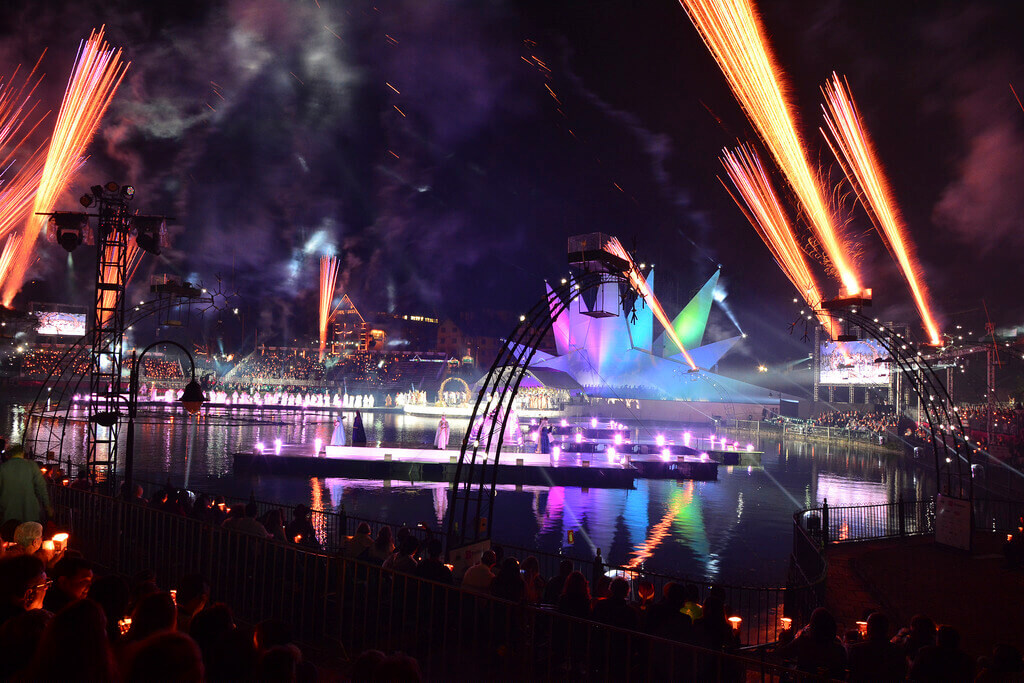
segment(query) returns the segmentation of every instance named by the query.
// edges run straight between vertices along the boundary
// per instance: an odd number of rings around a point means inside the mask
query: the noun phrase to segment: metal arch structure
[[[57,359],[37,393],[26,414],[23,442],[37,457],[51,450],[55,445],[58,464],[65,465],[64,446],[74,401],[70,400],[79,390],[88,377],[88,373],[78,373],[74,371],[79,364],[88,364],[94,339],[90,333],[80,338]],[[153,316],[165,313],[171,308],[186,302],[192,304],[209,303],[204,299],[195,299],[184,297],[163,297],[135,306],[125,321],[125,326],[133,326]],[[45,436],[41,436],[45,422],[59,422],[61,426],[59,437],[55,435],[52,426],[46,430]],[[45,406],[54,401],[65,406],[62,417],[59,410],[50,415]],[[116,330],[107,330],[107,337],[114,337]],[[54,387],[62,387],[59,392],[52,392]],[[71,465],[69,453],[66,464]]]
[[[504,435],[509,423],[515,396],[542,339],[552,327],[554,319],[584,293],[598,289],[603,284],[612,283],[632,289],[629,280],[622,272],[593,271],[585,272],[557,288],[544,297],[524,316],[494,360],[478,394],[463,441],[450,493],[448,532],[449,550],[490,540],[490,525],[487,520],[493,519],[497,475]]]
[[[946,388],[922,351],[908,339],[863,314],[849,310],[822,310],[825,315],[832,317],[841,325],[853,325],[872,337],[890,354],[886,360],[898,369],[919,399],[919,423],[922,415],[927,422],[934,455],[938,493],[955,498],[973,501],[972,455],[974,448],[970,443],[960,417]]]

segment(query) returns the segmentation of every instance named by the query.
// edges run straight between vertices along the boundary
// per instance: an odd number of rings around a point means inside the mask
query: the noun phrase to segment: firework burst
[[[332,316],[332,306],[340,262],[337,256],[322,256],[320,260],[320,294],[319,317],[319,354],[322,361],[326,347],[328,325]]]
[[[920,275],[921,271],[899,210],[892,196],[890,187],[847,83],[834,72],[822,89],[825,99],[823,110],[828,133],[823,128],[822,133],[843,169],[850,183],[888,250],[899,266],[908,284],[930,340],[932,344],[941,344],[942,338],[930,308],[927,289]]]
[[[34,198],[33,213],[49,213],[71,178],[84,162],[84,153],[126,72],[129,63],[121,61],[121,50],[109,47],[105,40],[102,26],[81,43],[50,142],[37,191]],[[3,285],[3,302],[8,306],[24,281],[37,238],[46,221],[45,216],[30,215],[25,225],[25,230],[8,278]]]
[[[675,345],[679,348],[685,359],[692,369],[697,369],[697,366],[683,345],[659,301],[649,287],[645,278],[629,254],[621,244],[617,238],[612,237],[604,246],[604,250],[625,260],[628,264],[627,275],[633,287],[642,295],[654,314],[662,324],[666,332]]]
[[[769,51],[762,27],[749,0],[679,0],[724,74],[732,91],[796,194],[813,229],[840,278],[847,294],[860,292],[860,285],[847,248],[839,239],[833,217],[825,201],[820,179],[808,163],[780,77],[781,72]]]
[[[735,195],[723,182],[724,186],[771,252],[775,260],[810,308],[818,310],[822,301],[820,290],[794,234],[792,227],[757,153],[747,145],[741,145],[733,151],[723,150],[721,162],[740,196]],[[818,318],[828,333],[835,339],[831,318],[819,312]]]

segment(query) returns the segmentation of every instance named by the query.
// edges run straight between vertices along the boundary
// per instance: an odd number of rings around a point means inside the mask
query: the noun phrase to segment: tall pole
[[[190,404],[196,401],[200,403],[204,400],[201,390],[196,382],[194,360],[190,352],[179,343],[169,340],[157,340],[146,347],[137,356],[133,353],[131,362],[128,403],[128,415],[126,439],[126,453],[124,467],[124,474],[123,497],[127,500],[131,500],[133,496],[135,421],[137,414],[139,383],[139,369],[142,359],[149,350],[158,345],[174,345],[189,358],[191,371],[191,380],[184,390],[181,400],[188,412],[193,413],[198,411],[198,404],[194,410]]]
[[[97,202],[96,263],[94,301],[91,334],[89,418],[87,425],[87,446],[86,463],[91,477],[98,478],[101,473],[108,483],[112,483],[116,469],[119,422],[115,417],[125,393],[122,380],[122,342],[124,331],[124,308],[130,216],[128,205],[134,196],[134,190],[124,191],[115,183],[111,182],[104,186],[95,186],[88,197]]]

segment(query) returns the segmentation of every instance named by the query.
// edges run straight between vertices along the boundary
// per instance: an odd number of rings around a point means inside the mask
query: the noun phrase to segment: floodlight
[[[76,249],[83,241],[83,234],[88,225],[88,217],[85,213],[65,212],[56,212],[51,215],[49,222],[54,228],[57,242],[63,248],[70,253]]]
[[[137,231],[136,241],[141,249],[158,256],[161,252],[160,245],[162,236],[166,233],[165,220],[162,216],[131,216],[132,225]]]

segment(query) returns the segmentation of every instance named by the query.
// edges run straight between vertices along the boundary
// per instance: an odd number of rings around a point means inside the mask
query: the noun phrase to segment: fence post
[[[906,536],[904,507],[902,494],[900,494],[897,499],[898,519],[898,533],[900,537]]]
[[[829,506],[827,502],[827,498],[824,498],[822,508],[822,543],[823,547],[827,546],[829,542]]]

